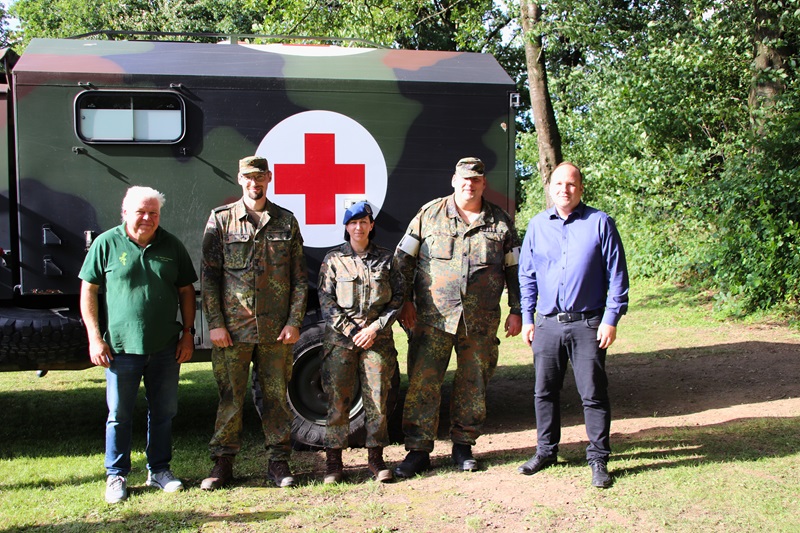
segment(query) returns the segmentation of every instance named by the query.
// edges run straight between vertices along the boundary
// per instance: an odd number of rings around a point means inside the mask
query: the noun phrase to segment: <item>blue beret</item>
[[[346,225],[350,220],[362,218],[366,216],[372,217],[373,211],[369,203],[365,201],[361,201],[356,203],[352,205],[346,210],[344,215],[343,224]]]

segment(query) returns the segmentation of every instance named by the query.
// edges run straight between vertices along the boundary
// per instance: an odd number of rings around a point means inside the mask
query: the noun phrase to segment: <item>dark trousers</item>
[[[561,436],[560,394],[569,360],[572,364],[576,385],[582,400],[586,430],[589,442],[586,452],[587,460],[601,459],[606,460],[610,453],[610,426],[611,418],[607,376],[605,370],[606,349],[600,349],[596,334],[601,321],[600,316],[568,323],[559,323],[555,317],[537,317],[533,344],[535,379],[535,409],[538,440],[537,453],[543,456],[556,456]]]

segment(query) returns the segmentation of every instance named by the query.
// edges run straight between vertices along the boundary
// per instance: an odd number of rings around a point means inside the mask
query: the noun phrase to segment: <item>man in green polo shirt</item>
[[[195,315],[195,293],[193,284],[198,278],[188,253],[181,241],[159,226],[160,210],[164,203],[164,195],[150,187],[130,187],[122,203],[122,224],[103,233],[92,244],[79,274],[82,280],[80,304],[89,339],[89,352],[92,363],[106,368],[108,417],[106,425],[105,467],[107,472],[106,502],[116,503],[127,498],[127,476],[131,469],[132,416],[140,382],[144,380],[148,405],[147,465],[148,473],[146,484],[169,492],[181,490],[184,486],[170,471],[172,450],[171,435],[172,420],[177,412],[177,395],[180,364],[191,359],[194,347],[193,326]],[[104,289],[106,333],[100,330],[100,288]],[[179,307],[182,321],[176,321]]]

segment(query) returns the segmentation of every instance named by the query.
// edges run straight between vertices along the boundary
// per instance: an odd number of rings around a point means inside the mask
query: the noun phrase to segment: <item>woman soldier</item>
[[[318,288],[320,305],[326,322],[321,373],[323,388],[329,399],[327,416],[325,484],[341,482],[343,474],[342,451],[348,444],[350,407],[359,380],[366,417],[366,445],[368,449],[368,469],[379,482],[390,482],[394,476],[383,461],[383,447],[388,444],[387,399],[391,377],[395,371],[397,354],[394,345],[391,327],[403,302],[403,281],[399,270],[393,266],[393,252],[372,243],[375,232],[371,206],[366,202],[358,202],[346,210],[343,222],[345,243],[327,253],[320,270]]]

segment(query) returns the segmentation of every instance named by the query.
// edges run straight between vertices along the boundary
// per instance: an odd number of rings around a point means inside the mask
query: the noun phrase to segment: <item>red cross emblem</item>
[[[337,164],[335,160],[335,133],[305,133],[305,162],[301,164],[285,164],[275,163],[274,168],[274,189],[276,194],[305,194],[305,206],[306,224],[336,224],[335,194],[365,194],[365,164]]]
[[[387,193],[388,175],[386,163],[381,148],[370,132],[354,119],[336,112],[319,110],[309,110],[288,116],[272,127],[263,138],[256,152],[270,161],[274,176],[266,191],[271,201],[295,214],[306,248],[328,248],[342,243],[342,228],[341,221],[347,207],[357,201],[369,201],[376,216],[380,213]]]

